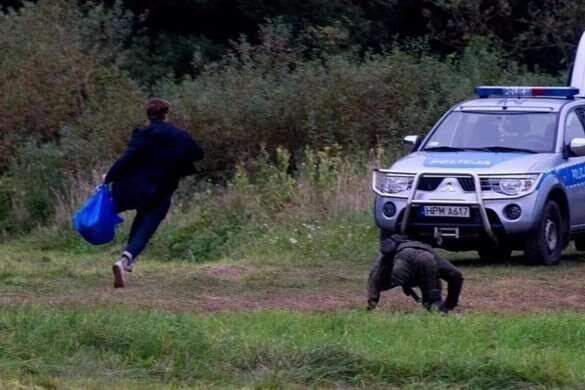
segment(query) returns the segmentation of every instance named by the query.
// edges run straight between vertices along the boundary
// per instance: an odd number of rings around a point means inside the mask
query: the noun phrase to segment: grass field
[[[54,386],[92,380],[97,388],[107,383],[122,386],[133,383],[233,386],[377,386],[454,386],[503,388],[524,385],[563,386],[576,385],[585,381],[585,331],[582,325],[585,315],[564,313],[554,316],[543,314],[493,316],[486,314],[462,315],[445,318],[424,313],[395,315],[389,312],[373,314],[348,310],[316,313],[285,311],[228,312],[211,314],[191,313],[168,314],[160,311],[125,308],[49,307],[27,306],[4,309],[0,317],[2,359],[0,369],[6,379]]]
[[[380,310],[370,313],[364,310],[366,276],[375,253],[375,231],[363,227],[359,219],[338,229],[322,227],[308,240],[300,233],[279,231],[246,243],[216,262],[158,261],[155,249],[138,264],[125,290],[112,289],[110,271],[116,248],[97,250],[60,250],[35,247],[23,240],[0,244],[0,388],[77,388],[166,389],[202,387],[295,388],[313,387],[422,388],[578,388],[585,384],[585,292],[585,258],[570,249],[559,267],[526,267],[515,263],[483,264],[472,253],[446,254],[466,275],[461,307],[449,317],[428,314],[396,290],[384,293]]]

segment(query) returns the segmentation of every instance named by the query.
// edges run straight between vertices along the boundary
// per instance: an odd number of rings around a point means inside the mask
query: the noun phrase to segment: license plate
[[[469,207],[453,206],[424,206],[423,211],[423,216],[434,217],[447,217],[468,218],[470,215],[470,211]]]

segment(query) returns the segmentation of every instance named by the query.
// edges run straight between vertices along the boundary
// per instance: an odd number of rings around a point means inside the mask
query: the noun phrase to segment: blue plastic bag
[[[96,245],[105,244],[111,242],[114,238],[116,225],[123,222],[123,219],[119,217],[115,211],[110,191],[107,185],[103,184],[97,187],[96,191],[76,213],[73,218],[73,225],[75,230],[80,233],[83,238],[90,243]]]

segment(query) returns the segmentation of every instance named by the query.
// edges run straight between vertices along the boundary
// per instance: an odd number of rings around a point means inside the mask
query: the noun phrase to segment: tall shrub
[[[144,94],[118,67],[124,60],[123,42],[130,30],[132,16],[123,12],[118,4],[108,10],[100,5],[80,6],[75,0],[42,0],[36,3],[26,3],[17,11],[11,10],[0,14],[0,117],[0,175],[4,175],[0,198],[0,224],[12,230],[28,228],[51,220],[57,195],[64,193],[63,178],[85,173],[88,178],[94,167],[108,165],[115,153],[122,149],[133,127],[141,124],[144,116],[142,110]]]
[[[381,143],[394,147],[405,134],[424,134],[446,109],[455,102],[472,96],[474,86],[479,83],[506,83],[538,81],[545,84],[557,83],[553,77],[530,73],[512,61],[488,39],[474,39],[461,57],[454,56],[443,59],[429,55],[424,46],[389,49],[380,54],[360,53],[344,45],[344,34],[331,35],[341,37],[335,50],[335,38],[318,46],[308,45],[304,35],[293,35],[291,28],[277,21],[270,21],[262,28],[256,45],[244,38],[233,44],[233,50],[218,63],[207,65],[196,79],[188,78],[180,83],[166,83],[158,87],[177,104],[175,119],[201,139],[209,151],[206,169],[212,172],[223,171],[240,159],[259,155],[261,143],[272,153],[278,145],[284,146],[295,155],[307,145],[318,149],[335,143],[355,149],[367,149]],[[314,36],[322,37],[322,29],[308,32]]]
[[[136,87],[113,66],[121,53],[120,38],[127,30],[123,23],[131,23],[120,9],[107,10],[99,6],[83,10],[72,0],[43,0],[36,3],[27,3],[17,11],[0,12],[0,114],[2,118],[0,125],[0,172],[8,167],[10,157],[19,141],[33,139],[41,142],[58,141],[61,136],[60,129],[68,122],[86,122],[88,116],[96,116],[96,112],[110,112],[119,118],[127,100],[115,101],[123,94],[135,95]],[[108,128],[103,140],[119,139],[117,132],[123,130],[116,125],[108,122]]]

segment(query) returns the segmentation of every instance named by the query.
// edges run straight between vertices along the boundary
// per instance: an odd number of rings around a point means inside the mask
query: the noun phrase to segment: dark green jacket
[[[463,275],[450,262],[438,256],[430,246],[416,241],[407,241],[400,244],[393,255],[380,255],[374,265],[370,274],[368,287],[369,301],[377,302],[381,292],[396,287],[401,286],[408,296],[413,288],[417,287],[421,289],[423,303],[426,307],[442,305],[440,278],[448,282],[448,293],[444,305],[445,309],[450,310],[457,306],[463,282]]]

